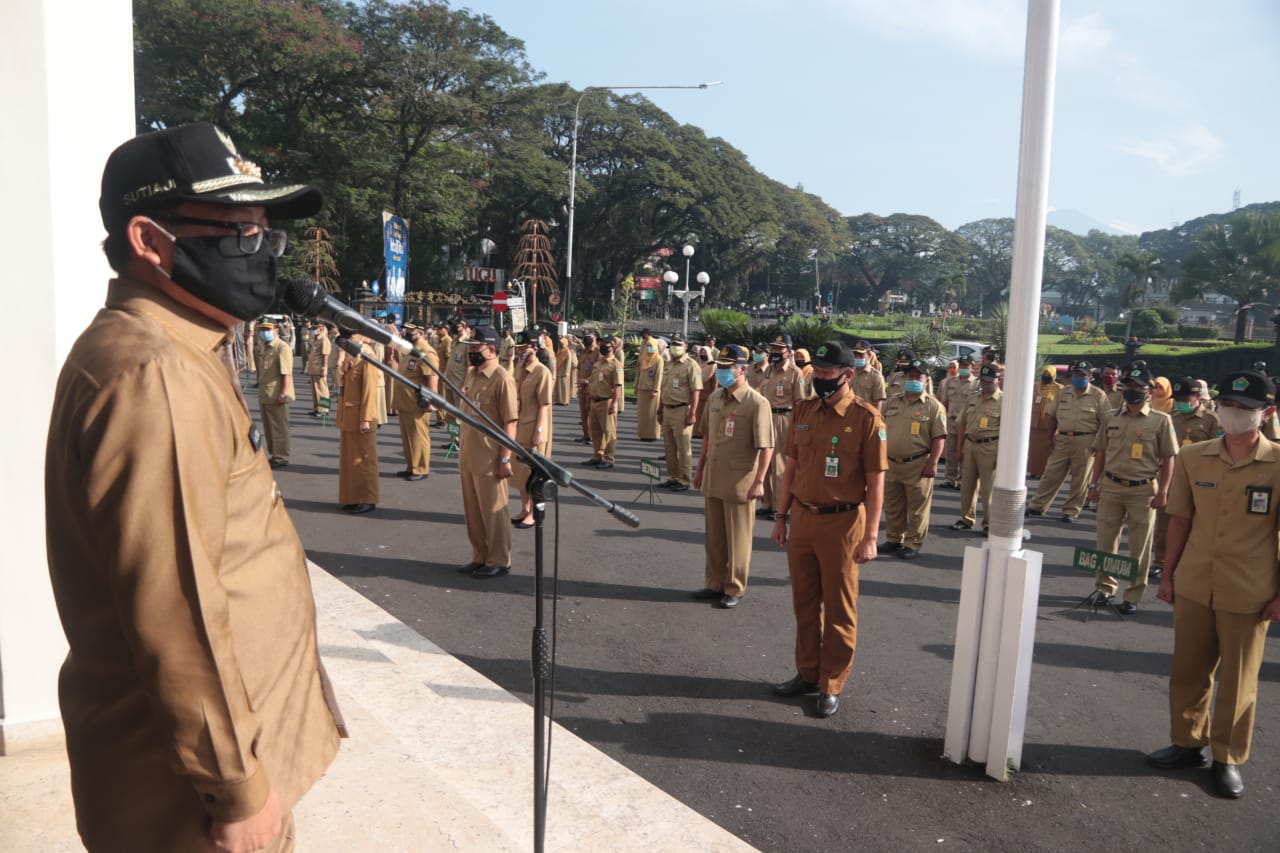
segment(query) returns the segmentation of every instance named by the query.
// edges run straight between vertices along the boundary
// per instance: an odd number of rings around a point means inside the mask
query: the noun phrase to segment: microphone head
[[[286,305],[292,312],[309,317],[317,316],[325,305],[327,293],[321,285],[314,281],[303,278],[295,278],[285,287],[283,299]]]

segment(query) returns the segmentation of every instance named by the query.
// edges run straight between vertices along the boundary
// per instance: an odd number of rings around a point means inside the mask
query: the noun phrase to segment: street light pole
[[[559,332],[560,336],[567,335],[571,304],[573,273],[574,228],[576,204],[576,166],[578,139],[580,124],[580,108],[583,99],[592,92],[611,90],[704,89],[721,85],[722,80],[689,85],[605,85],[589,86],[583,89],[575,105],[571,144],[571,157],[569,187],[569,204],[565,285],[563,294],[562,315]]]
[[[705,289],[710,280],[709,274],[704,271],[699,273],[696,279],[700,286],[699,292],[689,289],[689,268],[694,249],[691,245],[685,245],[682,250],[686,260],[686,282],[684,290],[675,290],[674,286],[679,280],[679,274],[672,270],[666,271],[663,275],[663,281],[667,283],[670,289],[670,295],[681,299],[683,303],[683,316],[682,333],[687,340],[688,335],[689,303],[694,299],[705,298]]]

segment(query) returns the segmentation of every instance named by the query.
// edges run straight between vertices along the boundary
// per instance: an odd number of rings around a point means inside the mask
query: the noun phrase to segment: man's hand
[[[372,422],[368,421],[361,421],[358,426],[358,430],[361,434],[371,432],[372,426]]]
[[[1268,606],[1263,610],[1260,619],[1266,621],[1271,621],[1280,620],[1280,595],[1270,602]]]
[[[695,472],[692,481],[693,488],[697,490],[701,490],[702,478],[702,468],[700,465]]]
[[[495,476],[500,480],[504,480],[510,478],[513,474],[513,469],[511,463],[500,463],[497,464],[495,471]]]
[[[1173,607],[1175,598],[1174,585],[1172,573],[1166,569],[1162,576],[1158,589],[1157,594],[1158,599],[1165,602]],[[1275,606],[1277,602],[1272,602],[1272,606]]]
[[[1154,495],[1150,502],[1150,507],[1157,510],[1162,509],[1167,505],[1167,492],[1162,490]]]
[[[930,462],[926,462],[922,472],[922,478],[931,480],[936,478],[938,469],[936,463]]]
[[[263,807],[258,813],[242,820],[229,822],[214,819],[209,830],[209,836],[216,850],[231,853],[249,853],[267,848],[278,835],[281,829],[282,815],[278,796],[272,788]]]
[[[275,401],[278,404],[283,404],[287,402],[288,398],[287,394],[280,394]]]
[[[874,560],[877,556],[877,545],[876,538],[878,535],[878,531],[871,536],[861,541],[855,548],[853,555],[854,562],[861,564]]]
[[[696,419],[692,407],[687,407],[688,411],[685,417],[685,426],[693,426]]]
[[[773,542],[780,547],[785,547],[788,537],[788,525],[787,520],[779,516],[776,520],[771,536]]]
[[[764,490],[764,484],[760,481],[753,481],[752,485],[749,487],[747,495],[748,500],[763,498]]]

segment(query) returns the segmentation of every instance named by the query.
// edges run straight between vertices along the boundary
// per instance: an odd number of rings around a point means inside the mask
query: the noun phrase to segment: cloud
[[[1210,130],[1202,125],[1197,124],[1174,130],[1160,137],[1144,140],[1132,140],[1118,146],[1118,150],[1125,154],[1150,161],[1164,173],[1177,177],[1184,177],[1196,174],[1209,164],[1220,159],[1225,148],[1225,142]]]
[[[1075,64],[1086,63],[1105,52],[1115,38],[1113,33],[1097,14],[1089,14],[1060,25],[1059,36],[1059,57],[1064,64]]]

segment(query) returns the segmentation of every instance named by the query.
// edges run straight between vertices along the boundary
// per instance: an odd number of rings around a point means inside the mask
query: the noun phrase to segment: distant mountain
[[[1059,209],[1049,213],[1047,217],[1047,224],[1081,236],[1087,236],[1091,230],[1097,230],[1109,235],[1117,236],[1127,233],[1112,227],[1079,211],[1066,209]]]

